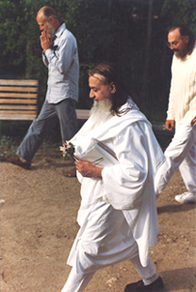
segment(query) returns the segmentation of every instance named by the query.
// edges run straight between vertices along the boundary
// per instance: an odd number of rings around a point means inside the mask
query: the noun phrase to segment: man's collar
[[[66,28],[66,26],[64,22],[58,29],[55,34],[55,35],[57,38],[60,37]]]

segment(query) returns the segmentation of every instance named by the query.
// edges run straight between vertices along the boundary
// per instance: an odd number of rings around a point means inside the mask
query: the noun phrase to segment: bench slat
[[[7,110],[9,111],[5,110],[7,111],[2,110],[1,109],[0,114],[10,113],[8,114],[25,114],[26,113],[26,111],[18,110],[17,111],[11,110]],[[28,114],[33,114],[36,112],[32,110],[28,110],[30,111],[27,111]]]
[[[0,110],[37,110],[37,106],[32,106],[26,105],[28,106],[22,105],[0,105]]]
[[[14,80],[0,79],[0,85],[7,85],[13,86],[15,85],[26,86],[30,85],[28,86],[36,86],[37,88],[38,84],[38,80]]]
[[[34,99],[32,98],[36,99],[37,98],[37,94],[33,94],[21,93],[1,93],[0,91],[0,97],[6,98],[4,97],[11,98],[30,98]]]
[[[84,119],[85,120],[89,118],[90,114],[90,110],[82,109],[76,109],[76,114],[78,119]]]
[[[7,113],[1,113],[0,111],[0,120],[34,120],[36,118],[37,114],[37,112],[35,113],[36,112],[28,113],[22,113],[22,114],[17,112],[13,113],[5,112]]]
[[[37,104],[37,100],[35,99],[24,100],[22,99],[0,99],[0,104]]]
[[[36,92],[39,90],[35,87],[14,87],[0,86],[0,91],[7,92],[7,91],[10,92]]]

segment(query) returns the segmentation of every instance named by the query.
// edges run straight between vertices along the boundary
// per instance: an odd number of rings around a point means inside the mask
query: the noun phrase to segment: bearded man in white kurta
[[[168,45],[174,52],[172,64],[172,76],[168,110],[167,114],[166,127],[169,131],[174,128],[174,123],[176,123],[175,134],[172,141],[164,153],[166,157],[165,163],[160,168],[156,174],[155,181],[155,188],[157,196],[162,192],[178,167],[188,191],[174,197],[180,203],[196,203],[196,56],[195,37],[188,27],[184,25],[177,25],[170,29],[168,36]]]
[[[148,255],[150,246],[154,246],[157,242],[158,224],[153,176],[159,166],[164,160],[164,156],[152,131],[151,125],[130,98],[124,93],[119,81],[118,71],[113,64],[102,63],[92,69],[89,74],[90,98],[94,98],[94,106],[89,119],[71,141],[75,146],[75,153],[79,160],[75,162],[77,170],[77,177],[81,185],[81,204],[77,218],[80,228],[68,258],[68,264],[73,267],[62,292],[79,292],[83,291],[95,272],[99,269],[127,260],[131,261],[141,277],[141,281],[127,285],[124,291],[160,291],[164,288],[162,280],[157,274]],[[115,152],[118,162],[105,167],[97,167],[90,162],[82,160],[83,156],[92,146],[92,138],[98,139]]]

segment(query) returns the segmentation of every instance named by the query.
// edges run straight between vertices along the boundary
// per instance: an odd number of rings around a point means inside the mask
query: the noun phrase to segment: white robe
[[[104,123],[96,128],[92,129],[92,117],[88,120],[76,135],[72,138],[72,142],[75,146],[77,156],[81,157],[92,145],[91,139],[95,138],[101,141],[111,148],[115,153],[120,163],[104,168],[102,172],[102,179],[96,178],[86,178],[77,173],[78,180],[81,184],[81,195],[82,199],[80,208],[78,214],[78,222],[81,227],[76,238],[68,259],[68,264],[76,267],[77,273],[86,273],[94,271],[98,269],[130,258],[131,256],[129,249],[131,245],[134,251],[134,242],[137,242],[141,264],[145,267],[148,263],[148,258],[149,246],[153,246],[157,244],[158,224],[153,176],[159,166],[164,160],[164,156],[153,133],[151,125],[143,114],[135,106],[125,114],[120,117],[114,116]],[[80,244],[80,240],[85,237],[84,243]],[[122,108],[129,106],[127,102]],[[88,227],[87,238],[85,231]],[[116,215],[112,214],[116,211]]]

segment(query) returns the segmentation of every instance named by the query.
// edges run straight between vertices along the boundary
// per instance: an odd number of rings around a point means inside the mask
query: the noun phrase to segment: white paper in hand
[[[101,167],[110,166],[118,163],[118,160],[114,152],[107,146],[100,141],[96,139],[92,138],[93,144],[92,148],[82,156],[82,159],[85,160],[92,162],[95,165],[99,167]]]

